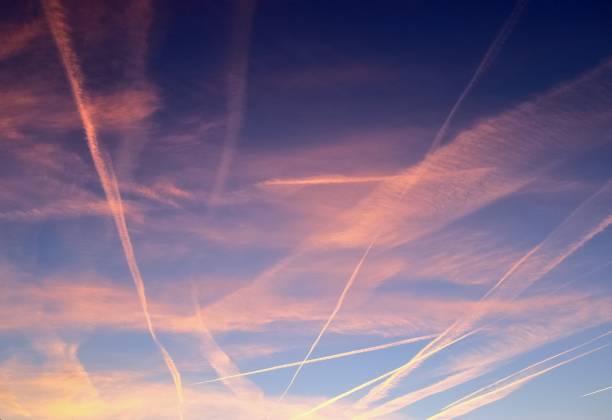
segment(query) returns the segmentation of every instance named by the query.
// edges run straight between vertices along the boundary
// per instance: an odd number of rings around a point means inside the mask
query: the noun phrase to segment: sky
[[[0,26],[0,419],[47,419],[557,419],[606,419],[612,411],[612,29],[612,4],[604,1],[323,1],[315,0],[125,1],[29,0],[3,3]]]

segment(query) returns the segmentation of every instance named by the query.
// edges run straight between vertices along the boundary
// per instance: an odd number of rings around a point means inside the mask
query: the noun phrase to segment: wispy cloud
[[[109,205],[111,209],[127,262],[134,281],[150,335],[158,347],[171,374],[176,387],[176,391],[179,399],[179,414],[182,419],[183,394],[180,374],[173,360],[156,335],[150,316],[144,285],[136,259],[128,230],[122,201],[116,177],[107,157],[103,155],[97,136],[97,132],[89,106],[88,98],[84,90],[84,84],[79,62],[70,39],[62,5],[56,0],[48,0],[43,3],[46,17],[61,57],[77,108],[84,128],[89,149],[97,172]]]

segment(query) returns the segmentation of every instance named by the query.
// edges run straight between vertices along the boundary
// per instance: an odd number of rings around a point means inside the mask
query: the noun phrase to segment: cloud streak
[[[183,397],[181,376],[172,358],[158,338],[152,323],[149,311],[144,284],[136,258],[125,218],[122,199],[120,194],[117,180],[109,160],[104,155],[98,140],[97,133],[89,103],[84,87],[84,79],[80,69],[80,65],[69,36],[63,8],[58,0],[44,0],[43,4],[46,17],[61,58],[84,129],[89,150],[114,219],[127,263],[134,282],[142,309],[150,335],[157,346],[172,376],[179,401],[179,415],[182,419],[182,411]]]

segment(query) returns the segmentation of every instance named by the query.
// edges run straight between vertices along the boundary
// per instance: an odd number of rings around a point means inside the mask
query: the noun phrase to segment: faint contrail
[[[425,159],[438,149],[449,125],[458,109],[492,61],[499,49],[510,34],[524,6],[525,0],[519,0],[515,6],[512,13],[487,51],[484,57],[458,99],[454,104],[439,130],[437,132],[425,156]],[[327,328],[340,308],[348,291],[353,283],[355,274],[363,263],[371,248],[375,245],[377,238],[374,238],[367,249],[344,289],[332,314],[313,343],[305,359],[307,360]],[[420,179],[422,171],[418,170],[417,174],[413,179],[402,191],[398,199],[402,199],[409,187]],[[302,365],[296,371],[294,376],[281,396],[281,400],[286,394],[300,372]]]
[[[593,395],[610,390],[612,390],[612,386],[609,386],[583,395],[580,397],[585,397]]]
[[[414,358],[425,359],[433,355],[432,350],[454,336],[470,330],[477,321],[490,311],[489,301],[492,294],[501,290],[498,294],[507,292],[502,298],[513,299],[537,280],[554,269],[592,238],[607,228],[612,222],[612,218],[603,206],[599,206],[604,215],[601,220],[595,227],[583,213],[586,208],[599,207],[593,204],[595,199],[612,191],[612,182],[608,182],[583,202],[558,226],[543,240],[515,263],[487,293],[479,300],[474,312],[456,321],[437,338],[424,347]],[[359,406],[363,407],[372,402],[380,400],[387,395],[389,389],[393,387],[398,381],[408,375],[417,365],[411,360],[401,369],[372,390],[358,402]],[[561,252],[554,256],[546,255],[543,261],[536,259],[536,267],[527,267],[532,271],[525,274],[513,283],[506,284],[507,280],[518,270],[526,265],[537,252],[546,253],[546,247],[551,247],[548,243],[553,243],[552,248],[561,236]],[[563,238],[569,232],[570,239]],[[580,234],[578,240],[573,238]],[[505,289],[499,289],[503,285]]]
[[[404,366],[396,368],[370,380],[361,384],[323,402],[309,410],[293,417],[295,419],[309,416],[331,405],[337,401],[363,389],[392,375]],[[435,351],[439,351],[456,343],[480,331],[480,329],[476,329],[446,344],[441,348]],[[415,363],[419,362],[421,360],[416,360]]]
[[[43,8],[56,45],[59,51],[77,109],[83,125],[89,150],[114,219],[127,263],[134,282],[150,335],[160,351],[173,379],[179,401],[179,416],[183,418],[182,411],[183,398],[181,376],[173,360],[158,338],[153,327],[149,311],[144,285],[136,259],[125,219],[123,205],[115,175],[110,162],[105,159],[98,140],[95,126],[89,106],[89,100],[84,90],[84,80],[78,60],[69,37],[63,9],[58,0],[43,0]]]
[[[345,352],[330,355],[309,359],[303,364],[309,364],[332,360],[340,358],[382,350],[395,347],[418,342],[436,337],[436,333],[431,335],[428,335],[405,339],[392,342],[380,345],[363,348]],[[286,368],[298,366],[304,362],[301,361],[297,361],[264,368],[258,369],[237,374],[193,383],[193,385],[203,384],[229,380],[229,379],[264,373]]]
[[[509,375],[475,391],[460,399],[444,407],[444,411],[445,410],[464,401],[493,387],[533,368],[554,359],[579,349],[600,339],[612,334],[612,330],[593,338],[586,342],[576,346],[557,354],[530,365],[514,373]]]
[[[201,308],[199,302],[199,298],[195,284],[193,284],[191,294],[196,311],[196,315],[201,331],[201,346],[207,360],[211,366],[220,377],[214,381],[222,381],[236,396],[253,401],[261,397],[261,393],[259,389],[253,385],[250,381],[243,379],[231,382],[227,378],[239,378],[247,375],[240,373],[238,368],[227,354],[221,348],[217,343],[212,334],[204,322],[201,312]]]
[[[456,416],[463,415],[485,405],[489,404],[503,398],[513,392],[525,383],[561,366],[591,354],[609,346],[609,343],[563,361],[529,375],[525,376],[507,384],[498,387],[486,393],[474,397],[445,409],[430,417],[429,420],[445,418],[455,418]]]
[[[490,46],[482,60],[465,88],[453,106],[436,135],[432,143],[431,148],[433,150],[437,149],[441,143],[451,121],[462,103],[491,63],[499,50],[510,35],[524,8],[526,0],[518,0],[511,14],[502,27],[499,33]]]
[[[375,242],[372,242],[365,251],[346,284],[337,302],[335,307],[320,331],[303,360],[299,365],[287,386],[279,398],[279,402],[283,400],[286,395],[295,381],[301,370],[318,344],[320,340],[335,317],[340,309],[343,303],[363,264]]]
[[[235,148],[239,138],[243,123],[247,89],[248,55],[253,21],[256,5],[256,0],[235,0],[236,14],[230,41],[230,48],[229,67],[227,81],[227,109],[225,129],[225,140],[220,160],[209,201],[209,207],[214,207],[224,187],[229,170],[234,156]]]

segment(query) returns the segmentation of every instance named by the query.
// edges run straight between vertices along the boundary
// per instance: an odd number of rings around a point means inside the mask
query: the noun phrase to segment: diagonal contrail
[[[583,395],[580,397],[585,397],[593,395],[610,390],[612,390],[612,386],[610,386],[603,388]]]
[[[428,335],[410,338],[379,345],[344,352],[310,359],[303,363],[305,364],[309,364],[332,360],[350,356],[372,352],[400,346],[434,338],[438,335],[433,334],[432,335]],[[194,383],[194,385],[218,382],[236,378],[274,371],[291,367],[298,366],[304,362],[300,361],[297,361],[264,368],[248,371],[237,374],[226,376]]]
[[[390,389],[400,380],[412,372],[417,365],[412,361],[417,358],[424,360],[433,355],[432,351],[448,340],[471,329],[485,315],[490,312],[491,295],[495,293],[498,298],[514,299],[528,287],[546,274],[553,270],[591,239],[605,230],[612,222],[612,217],[607,210],[597,199],[609,196],[612,191],[612,180],[593,194],[582,203],[558,226],[543,240],[515,263],[487,293],[479,300],[474,312],[456,321],[437,338],[424,347],[413,359],[405,364],[405,368],[399,370],[373,389],[356,404],[362,408],[385,397]],[[594,208],[601,212],[601,218],[597,217],[595,221],[590,220],[584,213],[586,209],[592,210]],[[385,404],[388,406],[399,405],[400,397]],[[520,277],[512,276],[521,269],[528,270]],[[515,278],[514,282],[507,282],[510,277]],[[538,255],[543,253],[543,258],[533,257]]]
[[[96,129],[90,109],[89,99],[84,89],[84,80],[78,59],[69,36],[63,8],[58,0],[43,0],[44,12],[53,36],[54,41],[59,51],[76,106],[84,129],[89,150],[111,211],[118,232],[124,255],[134,282],[150,335],[157,346],[172,376],[179,401],[179,416],[183,418],[182,412],[183,398],[181,376],[171,356],[159,340],[153,327],[147,301],[144,284],[136,259],[130,236],[127,227],[122,200],[120,194],[116,177],[109,158],[104,156],[98,141]]]
[[[428,418],[428,420],[454,418],[458,416],[463,415],[476,409],[502,399],[519,388],[523,384],[532,380],[546,373],[571,362],[587,356],[593,353],[602,350],[610,345],[606,344],[563,361],[556,364],[515,380],[509,383],[497,387],[490,391],[471,398],[460,403],[453,404],[434,415]]]
[[[383,374],[359,385],[351,389],[333,397],[306,411],[292,418],[296,419],[310,416],[319,411],[331,405],[337,401],[346,397],[386,378],[387,378],[403,368],[403,365],[397,368]],[[441,348],[435,351],[439,351],[475,334],[481,330],[477,329],[469,332],[466,334],[446,344]],[[415,363],[419,362],[421,360],[417,359]]]
[[[361,268],[374,244],[374,242],[372,242],[365,251],[359,262],[355,268],[344,288],[337,302],[335,307],[320,331],[303,360],[298,366],[289,383],[279,398],[279,402],[283,400],[292,386],[304,365],[309,359],[311,355],[329,326],[339,311],[345,299]]]
[[[504,24],[499,33],[490,46],[470,80],[453,106],[435,136],[424,158],[426,158],[438,149],[441,143],[449,125],[460,106],[491,63],[497,53],[512,31],[524,7],[525,0],[519,0],[516,4],[510,16]],[[349,279],[336,305],[336,307],[324,325],[319,334],[313,343],[304,361],[306,361],[315,348],[327,328],[340,308],[348,291],[352,285],[355,275],[365,260],[370,250],[378,242],[376,237],[370,243],[358,265],[353,271],[353,275]],[[419,180],[422,175],[422,170],[425,166],[419,166],[416,176],[404,187],[397,199],[402,199],[408,188]],[[302,367],[300,365],[280,399],[282,400],[287,393],[294,382]]]

